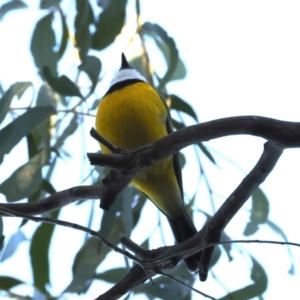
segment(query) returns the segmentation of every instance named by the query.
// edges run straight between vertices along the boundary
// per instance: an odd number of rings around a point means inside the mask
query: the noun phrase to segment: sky
[[[168,85],[168,91],[180,96],[191,104],[197,113],[201,122],[232,116],[253,115],[269,117],[289,121],[299,121],[300,85],[300,5],[298,1],[176,1],[142,0],[141,5],[142,20],[160,24],[174,38],[181,57],[187,68],[187,75],[185,80],[173,82]],[[292,248],[295,270],[295,276],[289,275],[290,261],[286,247],[272,245],[252,244],[238,246],[232,254],[244,253],[233,262],[228,262],[225,258],[212,270],[230,291],[248,284],[250,260],[245,253],[250,252],[265,268],[269,277],[268,291],[264,294],[264,299],[282,299],[299,297],[300,248]],[[291,242],[299,242],[299,183],[300,149],[287,149],[283,154],[272,173],[261,186],[270,201],[270,219],[282,228]],[[205,144],[213,151],[217,150],[238,164],[243,172],[214,152],[219,166],[214,168],[203,156],[202,160],[207,171],[209,180],[216,195],[216,205],[220,206],[227,197],[256,163],[262,153],[264,140],[259,138],[247,136],[237,136],[217,139]],[[4,89],[17,80],[34,80],[36,71],[29,53],[28,38],[37,17],[43,14],[32,9],[9,14],[0,25],[0,39],[5,42],[5,47],[1,47],[0,64],[2,72],[0,79]],[[190,146],[183,151],[189,159],[183,173],[185,191],[188,196],[192,196],[196,189],[199,190],[196,206],[211,213],[209,197],[203,185],[198,186],[193,150]],[[125,39],[119,38],[108,50],[100,54],[108,78],[103,85],[104,91],[112,75],[118,69],[120,53],[126,49]],[[244,238],[245,219],[249,218],[249,202],[234,218],[225,230],[234,239]],[[55,292],[59,294],[70,281],[71,269],[61,270],[59,266],[53,266],[52,280],[55,284]],[[196,287],[207,293],[219,298],[227,292],[210,275],[205,283],[198,283]],[[70,229],[60,228],[56,234],[57,241],[72,240],[74,248],[79,247],[84,237],[79,232],[73,233]],[[71,267],[73,258],[72,251],[66,247],[53,247],[52,257],[58,257]],[[55,186],[59,190],[80,184],[83,174],[68,178],[58,178]],[[6,262],[0,269],[0,274],[13,273],[12,266],[22,259],[22,253],[28,252],[28,243],[23,243],[18,252],[19,260]],[[281,240],[279,236],[263,225],[260,231],[249,238],[256,239]],[[63,220],[73,220],[76,213],[88,212],[90,203],[83,208],[72,207],[60,216]],[[140,224],[131,237],[137,242],[142,242],[145,230],[152,231],[157,223],[153,222],[153,227]],[[15,168],[7,157],[1,168],[0,182]],[[71,140],[67,146],[72,155],[74,161],[82,159],[82,153],[73,153],[75,140]],[[100,285],[93,284],[88,294],[80,299],[89,299],[97,294]],[[11,220],[5,224],[6,235],[15,230],[18,225]],[[152,59],[155,66],[163,71],[164,65],[161,57],[154,55]],[[158,217],[154,206],[148,203],[144,213],[153,214],[153,220]],[[97,151],[97,145],[87,139],[84,151]],[[130,18],[134,13],[134,4],[131,0],[127,10]],[[90,119],[80,132],[87,132],[94,122]],[[109,260],[123,263],[123,259],[114,253]],[[201,228],[203,219],[200,214],[196,221],[197,228]],[[159,239],[154,238],[152,247],[161,245]],[[20,161],[15,162],[16,166],[27,158],[20,155]],[[67,161],[62,163],[66,168],[73,162]],[[29,264],[24,263],[24,270],[29,269]],[[192,119],[186,118],[188,124],[193,124]],[[35,224],[27,228],[28,234]],[[168,233],[168,228],[164,225],[164,230]],[[108,262],[100,269],[108,267]],[[100,287],[106,290],[107,284]],[[15,157],[16,153],[11,153],[11,157]],[[141,296],[134,299],[146,299]],[[130,31],[130,23],[126,30]],[[99,219],[102,214],[97,212]]]

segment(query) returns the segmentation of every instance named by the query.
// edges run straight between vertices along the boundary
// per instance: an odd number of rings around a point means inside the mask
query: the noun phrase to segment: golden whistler
[[[100,102],[97,113],[96,120],[96,130],[106,139],[116,146],[123,149],[133,150],[162,138],[172,132],[172,128],[168,108],[157,92],[149,85],[144,77],[136,70],[129,65],[123,53],[121,67],[112,82],[109,89]],[[178,153],[142,170],[136,175],[130,184],[142,192],[164,213],[167,218],[177,242],[180,243],[193,236],[197,231],[186,211],[184,207],[181,172]],[[198,268],[199,258],[200,254],[197,254],[185,260],[186,265],[190,271],[194,271]],[[102,153],[111,153],[105,146],[101,144]]]

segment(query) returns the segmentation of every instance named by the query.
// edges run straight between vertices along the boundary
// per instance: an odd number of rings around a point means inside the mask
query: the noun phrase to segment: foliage
[[[43,16],[37,21],[31,37],[30,50],[40,78],[39,86],[29,82],[15,82],[2,93],[0,101],[0,141],[0,163],[15,149],[23,149],[20,141],[26,141],[28,161],[21,165],[7,178],[0,184],[0,191],[9,203],[25,199],[29,202],[38,200],[49,194],[56,192],[53,183],[57,172],[58,159],[68,159],[68,154],[64,149],[66,141],[78,133],[78,128],[84,125],[85,119],[93,118],[101,95],[101,78],[105,73],[98,55],[113,43],[128,21],[126,14],[127,1],[84,1],[78,0],[69,8],[74,14],[63,10],[63,1],[42,1],[39,9],[43,11]],[[138,17],[136,29],[129,41],[138,40],[141,48],[131,53],[131,65],[140,71],[166,100],[171,110],[179,116],[187,115],[198,123],[198,116],[186,100],[168,92],[167,86],[171,81],[185,79],[186,68],[181,58],[174,39],[158,24],[147,22],[141,24]],[[47,299],[55,297],[49,288],[51,267],[52,263],[49,259],[51,243],[55,243],[54,226],[46,224],[37,225],[31,237],[27,239],[23,232],[27,222],[23,221],[18,231],[10,237],[2,236],[4,218],[0,223],[1,247],[5,246],[2,256],[2,262],[13,257],[19,246],[25,241],[31,244],[27,259],[31,267],[34,282],[25,281],[4,275],[0,277],[0,289],[9,295],[16,286],[23,284],[31,286]],[[73,281],[65,288],[64,293],[86,293],[94,279],[116,284],[127,272],[125,267],[98,272],[99,267],[108,260],[111,250],[101,244],[95,239],[88,236],[77,251],[72,268]],[[128,188],[121,194],[113,207],[102,216],[100,231],[110,242],[117,244],[124,234],[129,236],[139,222],[145,203],[145,197]],[[281,229],[268,219],[269,201],[260,189],[253,194],[251,215],[244,231],[246,237],[258,231],[261,225],[266,225],[286,239],[285,235]],[[177,299],[191,299],[191,290],[164,277],[158,277],[155,287],[150,284],[142,285],[133,290],[133,294],[143,293],[151,299],[158,297],[166,299],[170,296]],[[221,299],[246,299],[263,294],[266,289],[268,280],[263,268],[252,256],[251,279],[254,283],[226,295]],[[147,46],[151,41],[165,61],[166,70],[163,76],[159,77],[150,61]],[[4,22],[6,17],[17,9],[32,9],[29,2],[9,1],[0,8],[0,19]],[[187,273],[181,264],[172,274],[191,286],[197,277]],[[225,245],[216,248],[211,265],[217,264],[221,257],[221,252],[225,252],[229,259],[233,259],[231,246]],[[88,179],[91,184],[99,184],[99,175],[102,179],[106,171],[90,166]],[[22,101],[33,87],[38,89],[38,93],[33,98],[28,106],[22,109],[16,107],[18,101]],[[217,165],[216,160],[208,149],[202,144],[197,144],[194,152],[205,156],[211,163]],[[72,61],[71,72],[60,68],[72,51],[77,53],[77,61]],[[179,129],[185,126],[181,118],[173,118],[174,128]],[[60,211],[50,213],[52,218],[59,218]],[[194,198],[189,201],[188,209],[194,205]],[[202,212],[207,220],[212,216],[207,213]],[[225,233],[221,240],[229,240]],[[144,244],[149,246],[148,236]],[[204,168],[199,160],[199,169]],[[93,215],[90,216],[92,224]],[[206,176],[204,171],[201,176]]]

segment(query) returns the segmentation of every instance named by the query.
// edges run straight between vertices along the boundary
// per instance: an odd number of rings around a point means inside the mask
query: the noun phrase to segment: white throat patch
[[[147,82],[146,80],[137,70],[133,69],[123,69],[119,71],[118,72],[112,81],[110,85],[110,87],[117,83],[127,80],[134,79],[140,80],[146,82]]]

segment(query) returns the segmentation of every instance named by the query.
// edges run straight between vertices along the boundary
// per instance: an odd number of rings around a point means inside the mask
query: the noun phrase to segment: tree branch
[[[125,171],[128,170],[134,170],[138,171],[157,162],[174,154],[184,148],[198,142],[202,142],[226,136],[245,134],[260,137],[270,141],[285,148],[300,147],[300,123],[283,121],[264,117],[254,116],[243,116],[239,117],[233,117],[215,120],[187,127],[172,133],[157,141],[139,148],[135,150],[126,152],[122,154],[111,154],[89,153],[87,155],[92,165],[104,166]]]
[[[38,201],[29,203],[0,203],[0,212],[1,208],[8,209],[14,212],[19,212],[28,215],[37,215],[41,214],[58,209],[76,201],[87,199],[99,199],[104,191],[104,186],[78,186],[58,192]],[[10,215],[3,212],[0,215],[8,216]]]
[[[206,224],[203,229],[205,232],[204,237],[201,244],[203,245],[215,242],[220,242],[221,235],[224,229],[231,220],[253,193],[272,171],[276,164],[279,158],[283,152],[283,148],[275,145],[267,141],[264,146],[264,150],[259,160],[255,166],[228,198],[213,216]],[[202,252],[199,271],[200,280],[205,281],[206,279],[214,247],[207,248]]]
[[[179,151],[184,148],[197,142],[201,142],[225,136],[243,134],[248,134],[264,138],[272,142],[285,148],[292,147],[300,147],[300,123],[281,121],[269,118],[254,116],[244,116],[240,117],[233,117],[216,120],[187,127],[172,133],[157,141],[132,151],[124,151],[122,154],[119,148],[115,154],[88,153],[87,155],[92,165],[104,166],[120,171],[109,175],[110,181],[115,184],[115,187],[111,187],[108,194],[100,200],[100,207],[104,209],[109,209],[114,202],[115,196],[130,182],[132,177],[144,168],[149,166]],[[113,177],[118,174],[118,178]],[[119,186],[115,183],[119,181]]]

